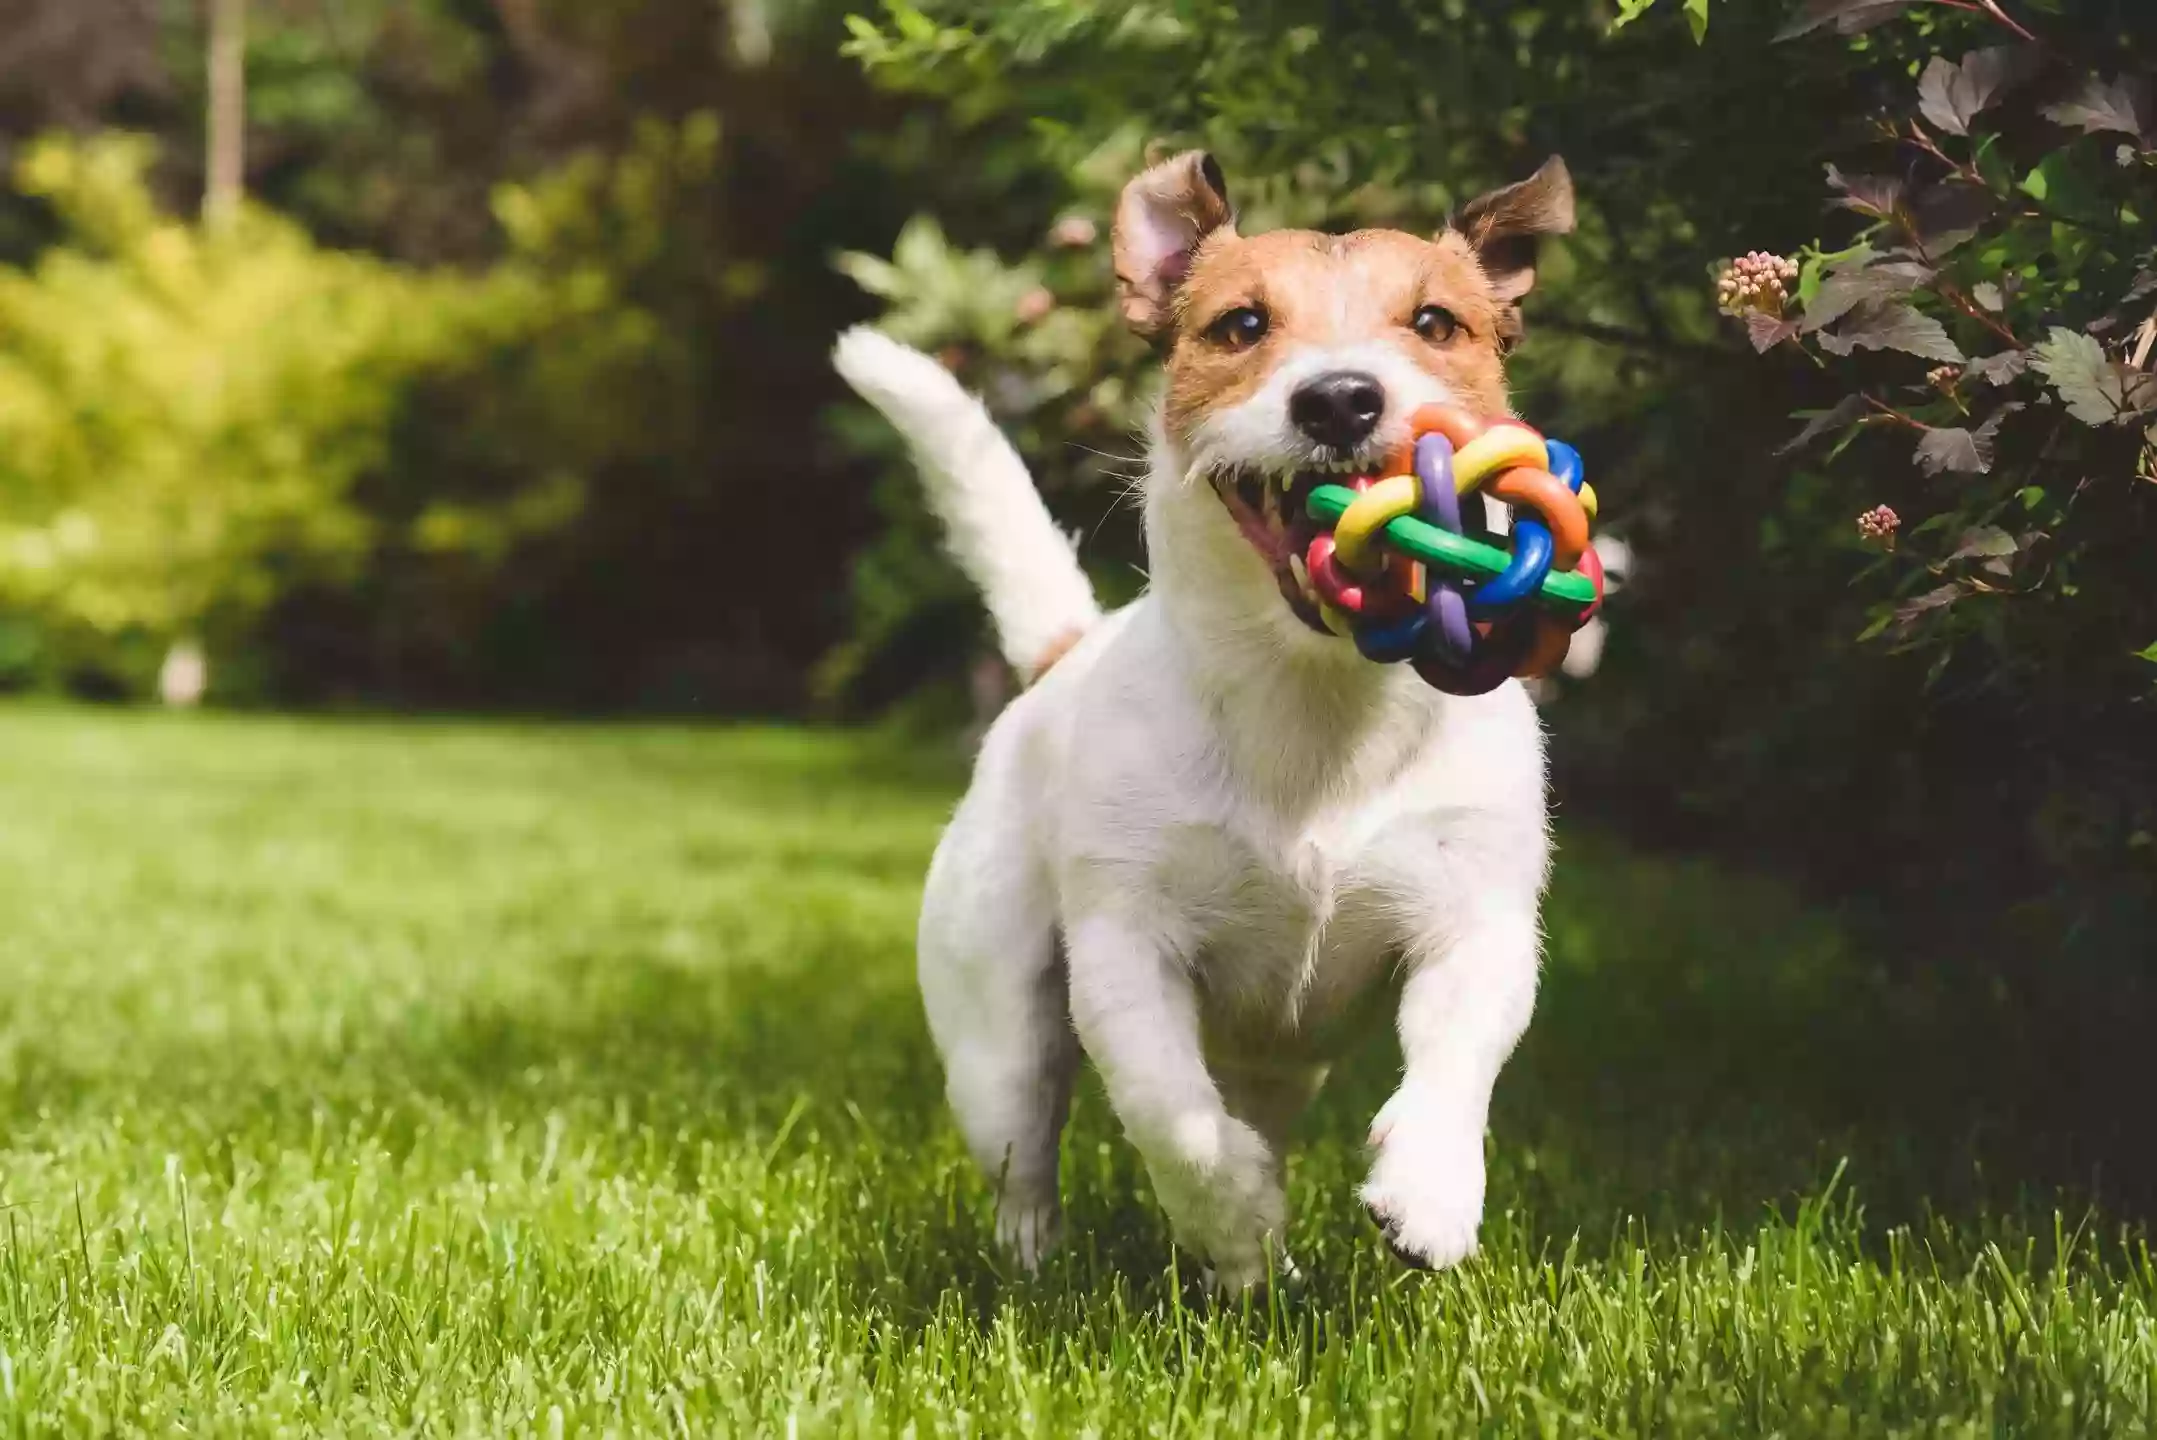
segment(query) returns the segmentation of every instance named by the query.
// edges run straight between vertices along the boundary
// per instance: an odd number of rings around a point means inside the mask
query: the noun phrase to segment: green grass
[[[0,1244],[0,1414],[15,1432],[994,1433],[1742,1435],[2148,1433],[2157,1422],[2157,1277],[2145,1231],[1991,1171],[1973,1083],[1836,930],[1769,886],[1568,836],[1551,914],[1543,1013],[1500,1089],[1484,1256],[1443,1277],[1397,1270],[1353,1202],[1358,1137],[1393,1063],[1378,1043],[1314,1113],[1292,1178],[1303,1289],[1245,1308],[1196,1301],[1099,1099],[1083,1095],[1066,1154],[1076,1245],[1035,1282],[1007,1276],[988,1246],[987,1202],[947,1123],[911,983],[909,938],[919,874],[956,784],[956,767],[872,741],[781,733],[204,719],[0,709]]]

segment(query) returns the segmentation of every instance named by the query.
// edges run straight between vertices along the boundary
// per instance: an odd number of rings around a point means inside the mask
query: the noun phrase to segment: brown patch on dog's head
[[[1529,179],[1471,201],[1454,224],[1429,238],[1397,230],[1364,230],[1344,235],[1286,230],[1247,237],[1237,233],[1220,169],[1207,155],[1192,151],[1147,169],[1127,185],[1116,211],[1114,253],[1126,319],[1166,347],[1166,428],[1190,477],[1203,477],[1298,614],[1315,627],[1317,612],[1302,560],[1313,529],[1304,500],[1329,474],[1370,473],[1409,444],[1409,417],[1424,404],[1454,404],[1492,418],[1508,414],[1503,358],[1521,329],[1519,304],[1535,283],[1538,240],[1573,226],[1573,193],[1563,161],[1553,159]]]
[[[1397,230],[1364,230],[1337,237],[1308,231],[1279,231],[1253,237],[1218,236],[1202,245],[1175,300],[1167,407],[1171,430],[1184,434],[1205,413],[1240,403],[1259,391],[1282,361],[1299,353],[1378,346],[1432,377],[1463,402],[1487,414],[1502,411],[1505,401],[1502,359],[1505,304],[1496,297],[1468,246],[1451,234],[1435,242]]]
[[[1199,414],[1248,399],[1286,355],[1316,347],[1384,346],[1442,383],[1459,400],[1489,415],[1504,411],[1503,355],[1521,332],[1519,304],[1535,283],[1538,241],[1573,226],[1573,189],[1563,160],[1553,158],[1532,177],[1469,202],[1453,224],[1429,240],[1399,230],[1364,230],[1341,236],[1287,230],[1244,238],[1235,229],[1223,176],[1211,157],[1195,150],[1149,168],[1127,185],[1117,209],[1114,248],[1125,316],[1136,329],[1166,341],[1171,430],[1182,433]]]

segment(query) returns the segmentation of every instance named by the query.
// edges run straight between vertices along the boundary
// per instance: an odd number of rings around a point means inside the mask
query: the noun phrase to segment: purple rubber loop
[[[1501,621],[1479,648],[1478,652],[1466,665],[1451,665],[1434,655],[1419,656],[1413,664],[1418,675],[1433,687],[1451,694],[1474,697],[1492,692],[1509,679],[1525,657],[1534,637],[1535,617],[1520,612]]]
[[[1414,452],[1414,465],[1422,494],[1417,516],[1430,524],[1457,534],[1462,532],[1461,509],[1452,471],[1453,445],[1444,435],[1433,433],[1418,438]],[[1466,600],[1459,584],[1427,571],[1429,592],[1425,611],[1430,623],[1426,633],[1439,655],[1451,665],[1464,665],[1474,652],[1476,637],[1469,618]]]
[[[1425,611],[1431,623],[1426,633],[1437,643],[1435,647],[1444,658],[1456,664],[1465,663],[1472,653],[1476,642],[1476,636],[1469,618],[1466,600],[1456,585],[1440,584],[1433,586]]]
[[[1420,483],[1421,499],[1417,513],[1425,522],[1454,533],[1461,533],[1462,527],[1459,499],[1454,482],[1452,464],[1454,452],[1451,442],[1442,434],[1431,433],[1421,436],[1416,442],[1413,458],[1414,469]]]

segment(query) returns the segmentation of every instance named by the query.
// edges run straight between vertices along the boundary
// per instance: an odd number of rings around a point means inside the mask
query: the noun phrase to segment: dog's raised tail
[[[921,472],[929,504],[944,528],[948,549],[985,598],[1004,657],[1028,683],[1044,672],[1100,617],[1098,602],[1066,536],[1049,515],[1021,459],[983,406],[936,360],[865,326],[843,333],[832,354],[837,371],[905,437]]]

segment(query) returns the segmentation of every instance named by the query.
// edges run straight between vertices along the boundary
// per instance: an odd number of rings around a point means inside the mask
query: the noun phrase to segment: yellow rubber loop
[[[1333,533],[1336,561],[1351,572],[1367,573],[1373,559],[1372,552],[1376,536],[1389,522],[1416,511],[1421,499],[1420,483],[1413,474],[1402,474],[1380,480],[1366,488],[1339,518]]]
[[[1590,521],[1597,519],[1598,509],[1598,498],[1592,485],[1584,483],[1578,493],[1577,498]]]
[[[1353,623],[1348,615],[1334,606],[1323,601],[1318,601],[1319,615],[1327,628],[1340,638],[1349,639],[1353,638]]]
[[[1510,469],[1526,467],[1545,469],[1549,462],[1546,441],[1532,430],[1518,424],[1499,424],[1458,451],[1453,460],[1453,473],[1457,492],[1464,496],[1474,491],[1491,477]]]

